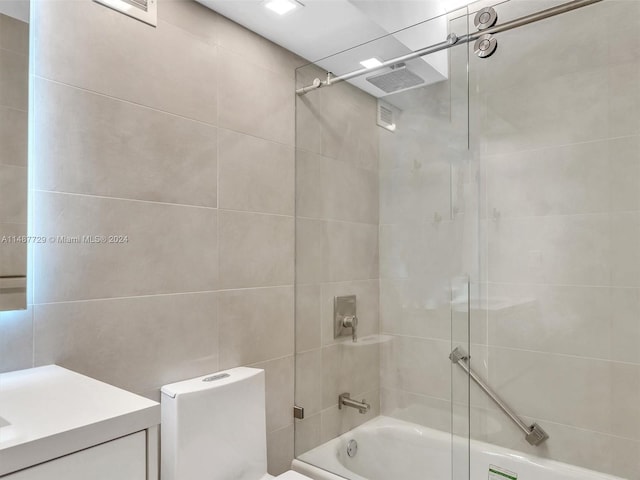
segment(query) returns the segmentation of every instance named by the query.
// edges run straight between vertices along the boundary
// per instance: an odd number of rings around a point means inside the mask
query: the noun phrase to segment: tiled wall
[[[488,285],[484,304],[471,315],[481,334],[475,337],[472,352],[476,365],[487,364],[489,382],[520,414],[543,425],[551,437],[542,447],[530,447],[519,430],[473,389],[472,434],[479,439],[632,479],[640,479],[640,54],[640,3],[625,1],[608,1],[501,35],[498,53],[485,62],[473,57],[470,64],[474,146],[481,156],[483,282]],[[508,20],[538,7],[540,2],[511,2],[500,6],[501,19]],[[594,30],[600,33],[590,49],[586,47]]]
[[[255,365],[267,371],[267,421],[270,473],[286,470],[293,455],[294,337],[294,73],[300,59],[190,0],[159,0],[157,29],[90,1],[36,0],[32,4],[35,9],[34,150],[32,157],[33,204],[32,235],[127,235],[126,244],[51,244],[35,247],[29,311],[0,314],[0,370],[8,370],[55,363],[158,400],[162,384],[240,365]]]
[[[640,471],[640,282],[640,177],[639,4],[614,1],[503,35],[499,54],[482,62],[472,58],[472,100],[474,147],[481,155],[481,278],[474,269],[471,215],[474,179],[463,169],[448,169],[451,158],[463,163],[459,125],[450,85],[433,86],[422,99],[425,111],[405,109],[395,136],[375,127],[375,100],[345,84],[299,97],[294,127],[296,57],[190,1],[161,0],[156,30],[90,1],[35,0],[35,150],[32,157],[33,234],[47,235],[128,235],[128,243],[107,245],[50,244],[34,249],[28,311],[0,314],[0,370],[56,363],[156,399],[161,384],[238,365],[256,365],[266,369],[270,472],[285,470],[293,454],[293,376],[308,419],[296,425],[301,452],[381,412],[444,429],[449,428],[450,376],[449,348],[464,337],[466,315],[452,315],[447,300],[459,292],[442,278],[463,270],[480,283],[470,324],[474,367],[526,418],[540,421],[552,436],[543,448],[528,447],[520,433],[476,391],[472,390],[472,434],[476,438],[635,479]],[[394,338],[379,348],[337,342],[332,335],[332,297],[357,293],[361,336],[385,332]],[[337,411],[337,394],[347,390],[374,405],[369,415]],[[294,247],[297,251],[297,324],[294,329]],[[589,44],[588,32],[604,28],[606,35]],[[437,141],[424,142],[425,125]],[[294,153],[294,130],[300,149]]]
[[[376,122],[376,99],[345,83],[309,93],[297,99],[296,133],[297,137],[296,172],[296,402],[305,408],[305,420],[296,420],[296,453],[302,453],[379,414],[379,344],[367,344],[365,337],[379,333],[378,296],[378,129]],[[350,337],[333,339],[333,298],[344,295],[357,295],[357,306],[359,343],[353,344]],[[357,400],[365,399],[373,406],[369,413],[362,415],[353,409],[338,410],[338,395],[346,391]],[[324,74],[313,67],[306,67],[298,72],[299,87]]]
[[[29,24],[0,13],[0,91],[0,237],[26,235],[27,225],[27,154],[29,62]],[[0,276],[24,276],[26,272],[27,252],[26,244],[3,242],[0,249]],[[24,292],[17,292],[13,289],[16,285],[4,285],[0,278],[0,309],[16,309],[25,307]]]

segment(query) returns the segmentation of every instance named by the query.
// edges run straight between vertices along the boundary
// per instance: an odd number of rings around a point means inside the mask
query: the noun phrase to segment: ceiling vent
[[[377,125],[390,131],[393,132],[396,130],[395,116],[396,114],[396,108],[389,104],[383,101],[378,100],[377,107]]]
[[[93,0],[98,3],[104,5],[128,16],[136,19],[155,27],[157,26],[157,0]]]

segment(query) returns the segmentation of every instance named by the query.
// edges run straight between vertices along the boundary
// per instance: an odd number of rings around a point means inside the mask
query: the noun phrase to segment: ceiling
[[[0,0],[0,13],[4,14],[11,17],[15,18],[24,22],[29,23],[29,0]]]
[[[304,6],[281,16],[265,8],[262,0],[196,0],[199,2],[238,23],[331,72],[338,75],[361,69],[360,61],[374,57],[382,61],[391,59],[432,44],[444,41],[447,35],[446,13],[469,3],[469,0],[300,0]],[[424,79],[427,85],[447,78],[448,72],[447,52],[443,51],[407,63],[407,67]],[[349,81],[378,98],[387,94],[366,80],[367,75],[363,75]]]

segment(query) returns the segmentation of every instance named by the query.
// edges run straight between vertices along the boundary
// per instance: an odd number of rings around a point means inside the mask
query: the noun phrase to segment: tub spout
[[[344,406],[350,407],[358,409],[359,413],[364,414],[370,410],[371,406],[363,398],[362,402],[357,401],[350,398],[350,393],[343,393],[339,395],[339,410]]]

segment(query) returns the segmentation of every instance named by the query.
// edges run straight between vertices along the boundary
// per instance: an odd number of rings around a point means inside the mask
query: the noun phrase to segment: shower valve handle
[[[357,342],[357,330],[358,320],[356,316],[354,315],[349,315],[351,316],[347,316],[343,317],[342,323],[343,327],[348,328],[352,328],[352,340],[353,342]]]

